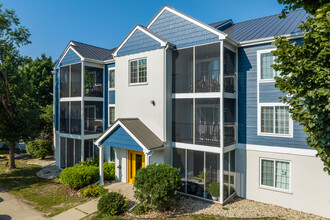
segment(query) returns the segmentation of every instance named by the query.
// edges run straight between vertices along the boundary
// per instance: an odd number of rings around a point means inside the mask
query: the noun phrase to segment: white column
[[[223,66],[224,62],[223,63],[224,55],[224,50],[223,41],[220,41],[220,97],[220,133],[221,131],[220,138],[220,201],[218,202],[223,203],[224,199],[223,194],[223,181],[224,169],[223,171],[224,165],[223,161],[224,157],[224,118],[223,120],[224,115],[223,111],[224,95],[224,91],[223,87],[224,87],[223,79],[224,73],[223,75],[224,70]]]
[[[104,158],[104,154],[103,152],[104,148],[101,144],[101,146],[98,146],[99,150],[99,161],[100,177],[100,183],[98,184],[103,185],[104,185],[104,175],[103,164]]]

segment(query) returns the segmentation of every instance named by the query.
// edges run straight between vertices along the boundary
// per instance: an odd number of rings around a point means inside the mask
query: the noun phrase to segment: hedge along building
[[[231,20],[206,24],[165,5],[146,27],[137,25],[116,49],[108,50],[72,41],[65,50],[55,68],[54,98],[56,162],[62,168],[99,155],[101,184],[103,181],[103,161],[113,161],[116,165],[116,181],[133,183],[137,170],[151,163],[168,163],[179,168],[183,184],[181,192],[199,198],[212,200],[207,190],[211,183],[217,182],[220,186],[218,202],[225,203],[236,195],[246,198],[270,203],[329,217],[330,179],[322,170],[322,162],[315,157],[316,151],[306,145],[304,129],[290,119],[288,106],[281,104],[278,99],[281,94],[274,86],[273,58],[270,52],[275,48],[271,44],[275,35],[284,35],[295,41],[303,36],[296,27],[309,16],[302,10],[291,12],[286,19],[280,19],[275,15],[234,24]],[[80,96],[72,96],[77,90],[81,91]]]

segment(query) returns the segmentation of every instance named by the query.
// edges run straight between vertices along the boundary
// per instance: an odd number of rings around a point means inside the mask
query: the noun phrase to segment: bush
[[[138,204],[133,210],[133,213],[136,215],[140,215],[144,214],[148,212],[148,207],[143,203]]]
[[[104,179],[107,180],[114,180],[115,178],[115,163],[111,163],[105,162],[103,166],[104,170]]]
[[[52,150],[52,141],[47,139],[36,139],[38,140],[31,141],[27,143],[26,148],[27,153],[32,156],[37,158],[41,158],[44,159],[47,155],[51,155],[53,151]]]
[[[160,210],[164,210],[168,209],[172,206],[178,195],[177,191],[181,189],[181,179],[179,173],[179,169],[175,168],[170,165],[166,164],[162,164],[156,165],[157,164],[152,164],[144,168],[139,170],[136,175],[134,184],[135,190],[135,197],[141,202],[145,202],[153,208]]]
[[[103,195],[102,196],[99,201],[97,207],[98,207],[98,211],[102,214],[111,215],[118,215],[124,213],[127,209],[127,203],[123,195],[119,193],[115,192],[111,192]]]
[[[97,197],[97,196],[105,194],[108,191],[102,187],[104,186],[102,186],[98,184],[93,184],[95,185],[88,185],[88,187],[83,189],[81,189],[80,194],[81,192],[81,196],[86,197]]]
[[[94,183],[99,180],[99,171],[98,167],[89,165],[80,165],[78,164],[73,167],[70,167],[66,168],[61,172],[60,177],[60,182],[70,187],[75,189],[79,189]]]
[[[219,197],[220,195],[220,183],[216,181],[212,181],[208,188],[207,187],[207,192],[209,192],[210,193],[212,197]]]

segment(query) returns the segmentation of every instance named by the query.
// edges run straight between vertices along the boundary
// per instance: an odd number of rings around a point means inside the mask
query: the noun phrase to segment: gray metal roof
[[[108,60],[113,58],[112,54],[113,52],[116,48],[111,49],[107,49],[94,46],[79,42],[75,41],[70,41],[73,43],[72,47],[82,56],[85,58],[87,58],[104,61],[104,60]]]
[[[140,141],[148,150],[151,150],[159,148],[164,147],[164,142],[163,142],[141,121],[137,118],[120,118],[115,121],[112,126],[111,126],[101,135],[99,136],[101,137],[109,131],[112,127],[113,126],[119,121]],[[107,137],[109,135],[102,137],[102,139]]]
[[[302,32],[296,27],[306,20],[308,16],[311,16],[307,12],[302,9],[300,10],[292,11],[287,15],[285,19],[279,19],[280,14],[259,18],[242,22],[237,23],[230,27],[224,30],[223,31],[236,40],[240,42],[243,41],[252,40],[275,36],[282,35],[292,34]]]
[[[222,31],[233,25],[232,19],[229,19],[227,20],[216,22],[209,24],[209,25]]]

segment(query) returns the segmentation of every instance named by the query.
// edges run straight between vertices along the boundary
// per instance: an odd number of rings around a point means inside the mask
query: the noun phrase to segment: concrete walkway
[[[97,212],[97,207],[98,199],[93,199],[93,200],[75,207],[64,212],[52,218],[54,220],[64,220],[62,219],[78,220],[83,218],[93,213]],[[104,188],[108,189],[109,192],[113,192],[112,191],[121,193],[122,194],[126,197],[126,199],[135,201],[134,196],[133,185],[129,183],[123,183],[119,182],[117,183],[113,183],[105,185]]]
[[[10,194],[6,189],[0,188],[0,219],[3,220],[15,220],[15,219],[19,220],[23,219],[28,220],[40,220],[47,219],[45,216],[35,210],[29,205],[23,201],[18,199],[15,195]]]

